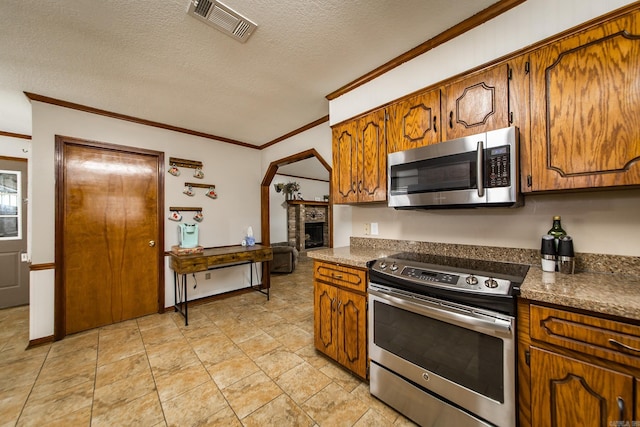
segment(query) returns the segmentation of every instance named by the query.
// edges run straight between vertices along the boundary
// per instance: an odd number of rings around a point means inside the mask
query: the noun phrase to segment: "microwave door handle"
[[[476,169],[477,191],[478,197],[484,197],[484,184],[483,180],[484,176],[484,155],[483,140],[479,140],[477,146],[477,165]]]

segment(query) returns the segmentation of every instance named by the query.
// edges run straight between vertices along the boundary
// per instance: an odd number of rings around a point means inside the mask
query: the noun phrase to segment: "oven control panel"
[[[409,277],[423,281],[451,284],[453,285],[457,283],[460,277],[456,275],[438,272],[418,268],[404,267],[401,273],[401,276]]]
[[[444,266],[426,265],[422,263],[410,262],[401,259],[389,258],[374,261],[371,267],[373,271],[383,274],[389,281],[398,283],[402,282],[418,284],[427,287],[436,287],[465,292],[481,294],[508,295],[511,290],[511,282],[505,279],[477,273],[473,271],[448,268]]]

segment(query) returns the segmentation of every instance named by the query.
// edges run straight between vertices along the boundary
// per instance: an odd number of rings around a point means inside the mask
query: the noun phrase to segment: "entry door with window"
[[[26,258],[27,254],[26,193],[27,189],[27,159],[17,159],[0,157],[0,308],[10,307],[28,304],[29,300],[29,265]]]
[[[163,194],[163,153],[153,151],[80,140],[66,137],[57,137],[58,177],[57,198],[56,241],[56,338],[60,340],[64,335],[150,314],[164,309]]]

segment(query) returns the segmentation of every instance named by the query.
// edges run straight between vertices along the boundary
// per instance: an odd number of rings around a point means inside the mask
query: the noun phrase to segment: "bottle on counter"
[[[553,223],[552,228],[546,233],[549,235],[553,236],[556,248],[557,249],[559,241],[560,238],[566,236],[567,233],[565,231],[562,227],[561,222],[561,217],[559,216],[554,216],[553,219]]]

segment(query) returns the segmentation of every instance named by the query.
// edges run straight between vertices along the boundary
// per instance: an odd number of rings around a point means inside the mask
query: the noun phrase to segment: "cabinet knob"
[[[150,247],[154,247],[156,243],[155,242],[154,240],[150,240],[148,244]]]

